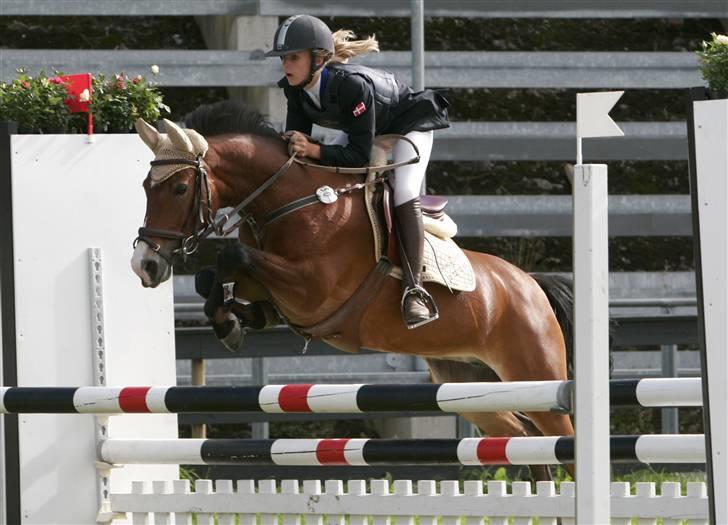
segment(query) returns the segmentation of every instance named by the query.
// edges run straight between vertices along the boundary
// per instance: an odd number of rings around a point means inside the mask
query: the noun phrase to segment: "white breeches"
[[[389,179],[394,190],[394,203],[396,207],[421,195],[421,189],[430,157],[433,141],[433,131],[412,131],[404,135],[416,145],[419,151],[420,159],[418,163],[407,165],[396,169]],[[404,162],[416,155],[410,144],[403,140],[396,142],[393,153],[394,162]],[[348,135],[342,132],[333,140],[332,144],[345,146],[348,142]]]
[[[422,183],[424,179],[431,152],[433,141],[433,131],[422,132],[418,131],[412,131],[404,135],[413,141],[419,151],[420,159],[418,163],[408,165],[395,169],[390,181],[394,189],[394,203],[396,207],[421,195]],[[393,153],[393,159],[395,163],[411,159],[415,153],[412,147],[408,142],[401,140],[396,143]]]

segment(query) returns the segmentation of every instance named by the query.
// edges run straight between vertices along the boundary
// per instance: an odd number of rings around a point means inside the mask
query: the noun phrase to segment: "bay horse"
[[[239,243],[218,264],[217,290],[222,282],[235,281],[234,295],[241,300],[272,303],[283,319],[301,332],[332,317],[372,274],[374,243],[362,191],[349,191],[330,204],[317,202],[289,213],[261,228],[264,217],[293,201],[314,195],[321,186],[340,188],[363,182],[361,176],[336,173],[290,162],[285,141],[254,109],[226,103],[199,108],[188,119],[188,128],[196,128],[202,135],[165,120],[167,135],[141,120],[137,122],[137,132],[157,156],[143,185],[147,196],[146,218],[135,247],[131,265],[145,287],[154,287],[170,277],[174,254],[194,252],[195,232],[211,222],[217,209],[235,206],[248,199],[244,212],[252,225],[249,229],[245,222],[239,227]],[[425,284],[439,306],[439,320],[409,331],[401,320],[399,308],[400,285],[393,277],[384,277],[358,313],[355,335],[322,337],[330,345],[353,352],[361,348],[421,356],[427,361],[433,382],[567,380],[567,354],[564,334],[557,313],[566,331],[571,314],[571,290],[561,282],[544,276],[532,276],[501,258],[489,254],[464,251],[474,270],[476,283],[474,292],[452,292],[440,285]],[[487,436],[574,435],[572,423],[565,413],[461,413]],[[206,312],[216,327],[235,322],[239,326],[240,318],[219,303]],[[536,478],[548,479],[542,469],[531,467]]]

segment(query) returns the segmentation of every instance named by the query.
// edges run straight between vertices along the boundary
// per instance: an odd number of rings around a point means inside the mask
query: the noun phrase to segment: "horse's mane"
[[[279,134],[268,120],[257,110],[240,102],[231,100],[225,100],[220,102],[200,106],[185,116],[184,120],[186,127],[194,130],[206,137],[227,134],[253,134],[266,137],[275,137],[280,138]]]

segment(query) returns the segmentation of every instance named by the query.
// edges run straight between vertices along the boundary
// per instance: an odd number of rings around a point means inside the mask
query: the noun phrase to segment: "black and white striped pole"
[[[99,450],[102,460],[112,464],[256,465],[304,466],[441,465],[553,465],[574,463],[574,437],[547,436],[543,437],[499,437],[452,439],[384,439],[350,438],[257,440],[245,439],[110,439],[103,442]],[[680,435],[611,436],[611,461],[617,463],[665,463],[698,464],[706,461],[703,435]]]
[[[0,414],[93,414],[100,415],[129,414],[260,413],[280,414],[291,413],[325,413],[350,414],[392,412],[487,412],[510,411],[567,413],[572,411],[574,381],[527,381],[502,383],[454,383],[403,385],[371,384],[301,384],[246,386],[216,386],[38,387],[0,387]],[[623,379],[609,381],[611,406],[674,407],[698,407],[702,405],[700,378],[653,378],[649,379]]]

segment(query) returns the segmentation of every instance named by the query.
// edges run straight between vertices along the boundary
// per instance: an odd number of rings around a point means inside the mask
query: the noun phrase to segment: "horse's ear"
[[[135,122],[135,128],[143,141],[153,152],[160,141],[160,134],[158,130],[141,118],[138,118]]]
[[[198,133],[194,130],[190,129],[183,129],[184,132],[190,140],[192,144],[194,149],[193,153],[196,155],[200,155],[204,157],[208,149],[208,144],[204,137]]]
[[[194,154],[195,153],[193,145],[188,136],[184,133],[183,129],[178,126],[173,122],[167,119],[163,119],[167,133],[167,134],[175,148],[182,151]]]

